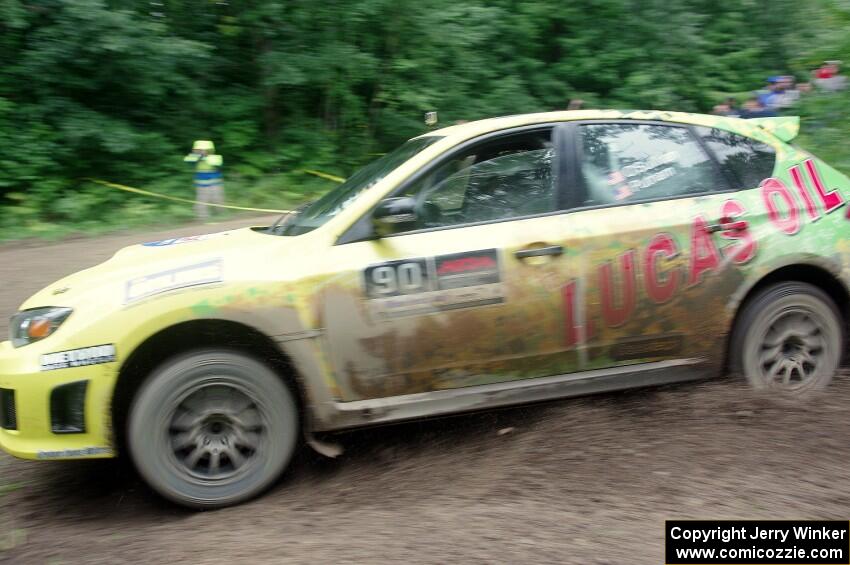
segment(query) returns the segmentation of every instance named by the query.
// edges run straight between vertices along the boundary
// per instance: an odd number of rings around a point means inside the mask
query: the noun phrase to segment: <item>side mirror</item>
[[[374,229],[376,234],[381,237],[394,233],[416,229],[418,222],[418,218],[416,212],[416,200],[410,197],[395,197],[383,200],[374,211],[372,216]]]

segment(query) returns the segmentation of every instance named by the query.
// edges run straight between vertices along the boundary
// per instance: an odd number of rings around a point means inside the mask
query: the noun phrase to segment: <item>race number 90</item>
[[[377,298],[424,292],[431,288],[428,266],[425,259],[410,259],[412,260],[394,261],[368,267],[364,273],[366,293],[369,298]]]

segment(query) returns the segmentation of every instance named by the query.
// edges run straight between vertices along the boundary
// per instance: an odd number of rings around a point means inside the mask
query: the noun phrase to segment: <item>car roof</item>
[[[433,136],[450,137],[458,139],[466,139],[492,132],[510,128],[555,122],[583,120],[651,120],[715,127],[753,137],[761,137],[760,133],[767,131],[773,133],[772,128],[765,127],[767,121],[787,120],[790,118],[771,118],[759,120],[747,120],[739,118],[693,113],[653,110],[590,110],[561,111],[524,114],[490,118],[452,125],[423,134],[419,137]]]

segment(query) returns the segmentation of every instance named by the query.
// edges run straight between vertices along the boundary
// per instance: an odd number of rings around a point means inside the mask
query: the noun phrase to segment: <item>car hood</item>
[[[248,277],[247,266],[262,264],[261,258],[271,244],[281,245],[281,238],[267,235],[249,228],[147,242],[123,248],[107,261],[59,280],[35,294],[22,305],[21,309],[48,306],[69,306],[76,307],[89,303],[97,305],[111,300],[126,303],[142,299],[148,296],[173,289],[221,281],[226,265],[229,271]]]

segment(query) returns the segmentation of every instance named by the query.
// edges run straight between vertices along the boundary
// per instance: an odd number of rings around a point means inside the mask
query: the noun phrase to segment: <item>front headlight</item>
[[[43,307],[22,311],[14,315],[11,319],[10,328],[11,342],[14,347],[20,347],[45,338],[53,334],[72,312],[72,308],[60,307]]]

